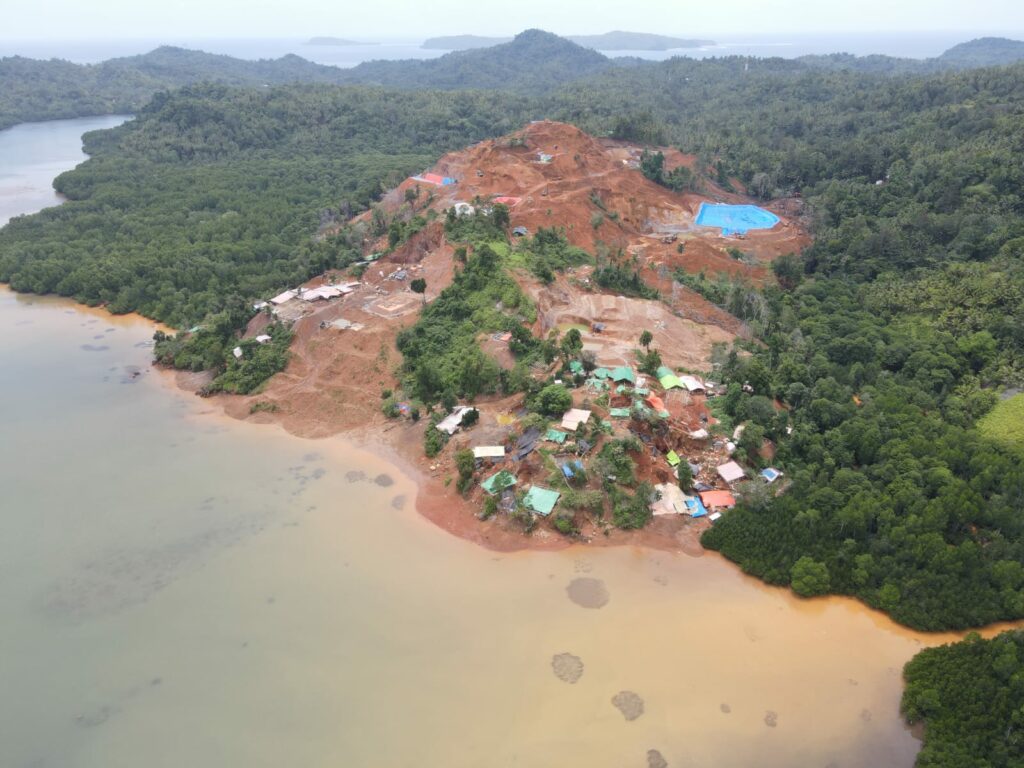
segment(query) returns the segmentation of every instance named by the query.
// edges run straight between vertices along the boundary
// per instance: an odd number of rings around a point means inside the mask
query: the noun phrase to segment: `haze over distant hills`
[[[80,65],[56,59],[46,61],[17,57],[0,58],[0,128],[27,121],[133,112],[143,107],[156,92],[208,81],[229,86],[261,87],[297,83],[382,86],[403,89],[484,89],[535,95],[548,93],[577,81],[643,68],[655,77],[680,58],[658,63],[634,58],[611,58],[569,40],[540,30],[527,30],[506,43],[486,48],[452,52],[429,60],[370,61],[348,69],[314,63],[295,55],[254,61],[172,47],[160,47],[146,54],[108,60],[98,64]],[[983,38],[958,45],[936,58],[923,60],[876,56],[858,57],[846,54],[783,59],[723,58],[719,62],[736,61],[760,70],[798,73],[809,69],[842,70],[897,75],[1010,64],[1024,59],[1024,43],[1000,38]]]
[[[694,48],[715,44],[711,40],[679,38],[647,33],[614,31],[598,35],[569,35],[564,38],[584,47],[604,51],[632,50],[637,51],[664,51],[678,49]],[[430,38],[423,43],[422,48],[429,49],[458,51],[489,47],[510,42],[515,38],[509,37],[491,37],[471,35],[455,35]]]
[[[327,46],[348,46],[375,45],[380,44],[375,42],[366,42],[354,41],[342,38],[327,36],[318,36],[308,39],[306,45]]]

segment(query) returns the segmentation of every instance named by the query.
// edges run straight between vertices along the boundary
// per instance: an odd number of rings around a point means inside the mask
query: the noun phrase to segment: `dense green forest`
[[[918,768],[1018,768],[1024,764],[1024,632],[1012,630],[987,641],[974,634],[955,644],[924,650],[906,665],[904,672],[906,685],[901,708],[909,723],[924,723],[926,728],[925,744],[917,759]]]
[[[315,64],[292,54],[275,60],[251,61],[165,46],[143,55],[112,59],[98,64],[80,65],[60,60],[41,61],[18,57],[0,58],[0,128],[28,121],[136,112],[158,91],[206,82],[235,86],[261,87],[297,83],[382,85],[406,89],[487,89],[513,91],[536,97],[580,81],[581,85],[602,74],[639,70],[643,79],[660,80],[673,91],[688,87],[688,73],[695,65],[703,75],[715,69],[688,58],[659,63],[632,58],[609,58],[577,43],[591,44],[585,38],[574,42],[539,30],[527,30],[509,41],[483,49],[453,52],[434,60],[370,61],[350,69]],[[758,71],[804,73],[817,70],[851,70],[863,73],[906,74],[1007,64],[1024,59],[1024,43],[1000,38],[985,38],[958,45],[937,58],[922,61],[881,56],[858,57],[844,54],[802,57],[798,60],[734,58],[721,60]],[[660,103],[657,91],[644,84],[640,90],[655,107]],[[562,98],[536,105],[539,111],[571,103]],[[637,104],[626,104],[627,113]]]
[[[750,346],[750,357],[735,357],[723,372],[732,389],[724,406],[734,419],[750,419],[778,444],[778,460],[787,468],[794,487],[766,508],[740,507],[705,536],[705,542],[772,583],[791,584],[803,594],[852,593],[909,625],[929,629],[970,626],[1024,616],[1024,474],[1017,453],[998,446],[973,428],[976,420],[991,408],[1001,387],[1021,382],[1024,203],[1020,196],[1024,174],[1019,162],[1024,132],[1024,84],[1019,67],[882,83],[867,101],[848,91],[848,103],[868,107],[843,135],[836,103],[757,109],[734,103],[716,138],[708,132],[700,141],[717,145],[726,170],[748,182],[776,162],[773,182],[802,189],[814,214],[816,243],[803,256],[805,276],[767,294],[766,315],[752,322],[765,344]],[[783,123],[798,119],[802,108],[808,120],[820,111],[814,132],[790,132],[790,147],[774,145]],[[825,579],[800,579],[810,561],[824,567]],[[787,408],[784,419],[769,405],[774,398]]]
[[[57,59],[46,61],[17,57],[0,58],[0,129],[20,122],[134,112],[140,109],[160,90],[207,82],[236,86],[257,86],[293,83],[333,83],[339,81],[341,69],[312,63],[292,54],[276,60],[247,61],[225,56],[171,47],[162,47],[143,55],[113,59],[94,65],[80,65]]]

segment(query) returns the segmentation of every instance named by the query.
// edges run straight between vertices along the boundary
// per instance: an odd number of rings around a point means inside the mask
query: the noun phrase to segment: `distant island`
[[[349,46],[372,45],[380,44],[376,42],[366,42],[354,41],[341,38],[324,36],[313,37],[306,41],[306,45],[327,46]]]
[[[586,35],[566,36],[567,39],[583,47],[606,51],[628,50],[659,51],[700,47],[715,44],[710,40],[676,38],[653,34],[617,31],[614,31],[599,35]],[[458,51],[490,47],[511,42],[513,37],[494,37],[471,35],[456,35],[429,38],[422,44],[421,48],[428,49]]]
[[[697,48],[705,46],[714,45],[716,41],[699,39],[686,39],[647,33],[613,31],[599,35],[587,35],[569,36],[569,39],[581,46],[606,51],[630,50],[645,51],[661,51],[677,49]]]

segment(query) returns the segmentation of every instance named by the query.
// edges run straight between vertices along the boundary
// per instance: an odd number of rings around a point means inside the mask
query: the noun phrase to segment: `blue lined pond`
[[[720,228],[723,235],[744,234],[751,230],[770,229],[780,222],[779,217],[769,211],[754,205],[738,205],[702,203],[695,221],[698,226]]]

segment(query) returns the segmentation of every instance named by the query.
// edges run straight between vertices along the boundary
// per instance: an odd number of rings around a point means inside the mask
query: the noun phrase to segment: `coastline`
[[[706,554],[698,539],[707,525],[684,519],[655,518],[646,528],[636,531],[611,530],[608,534],[569,537],[542,526],[527,534],[513,522],[500,516],[483,521],[477,518],[475,505],[455,490],[453,479],[457,475],[451,450],[430,460],[422,454],[422,430],[426,428],[425,420],[418,425],[389,421],[376,411],[370,412],[365,424],[332,428],[321,422],[310,424],[299,419],[289,420],[287,413],[248,413],[249,406],[260,399],[259,395],[245,396],[218,394],[205,399],[211,409],[226,419],[258,425],[272,425],[295,437],[318,442],[333,438],[339,439],[396,467],[416,488],[415,508],[418,514],[447,533],[495,552],[540,551],[557,551],[575,547],[629,546],[696,557]],[[157,379],[180,395],[194,397],[203,380],[198,376],[153,365],[158,374]]]

